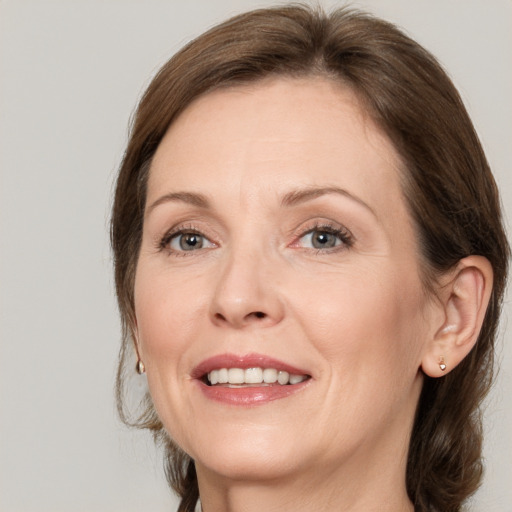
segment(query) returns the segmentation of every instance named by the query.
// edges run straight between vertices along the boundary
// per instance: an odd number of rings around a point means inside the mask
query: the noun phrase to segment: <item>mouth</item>
[[[198,382],[203,393],[207,398],[233,405],[243,405],[248,406],[261,404],[290,396],[305,388],[312,379],[312,375],[305,371],[278,360],[266,356],[255,354],[240,356],[229,354],[223,354],[205,360],[194,369],[191,376]]]

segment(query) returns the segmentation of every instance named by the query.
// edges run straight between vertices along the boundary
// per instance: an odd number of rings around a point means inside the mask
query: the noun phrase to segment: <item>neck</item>
[[[280,478],[235,480],[222,477],[200,465],[196,466],[203,512],[273,512],[291,511],[296,512],[315,512],[319,510],[342,512],[413,512],[414,508],[407,495],[405,484],[405,467],[407,450],[405,446],[391,457],[386,457],[388,464],[361,465],[359,460],[354,460],[342,467],[324,467],[296,473]]]

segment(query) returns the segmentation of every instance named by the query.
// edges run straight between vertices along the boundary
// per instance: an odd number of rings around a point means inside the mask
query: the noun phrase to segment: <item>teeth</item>
[[[278,376],[278,382],[279,384],[284,385],[288,383],[289,381],[290,374],[288,372],[284,371],[279,371]]]
[[[219,370],[214,370],[209,373],[208,378],[211,384],[214,385],[218,383],[219,381]]]
[[[213,370],[207,374],[208,380],[211,385],[221,384],[232,385],[246,385],[262,384],[266,385],[270,384],[291,385],[297,384],[307,379],[307,375],[302,375],[290,374],[285,371],[279,371],[273,368],[266,368],[264,369],[257,367],[245,369],[235,368],[224,368]]]
[[[289,383],[292,385],[297,384],[303,381],[304,379],[302,375],[290,375],[289,379]]]
[[[218,381],[221,385],[222,384],[228,383],[229,378],[228,375],[228,370],[225,368],[221,368],[223,369],[218,370],[218,376],[219,374]]]
[[[250,368],[245,370],[245,383],[250,384],[255,384],[262,383],[263,381],[263,370],[260,368]]]
[[[243,384],[245,381],[245,373],[243,369],[235,368],[231,368],[229,369],[228,370],[228,383],[233,384]]]
[[[273,383],[277,382],[277,377],[278,373],[277,370],[271,368],[267,368],[263,370],[263,381],[266,383]]]

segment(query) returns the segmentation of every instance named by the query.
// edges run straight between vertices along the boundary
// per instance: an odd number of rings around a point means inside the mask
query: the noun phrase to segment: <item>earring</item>
[[[145,367],[143,362],[139,359],[137,362],[136,366],[136,370],[139,375],[141,375],[145,373]]]
[[[442,370],[440,371],[444,371],[446,370],[446,366],[443,355],[441,356],[439,360],[439,368]]]

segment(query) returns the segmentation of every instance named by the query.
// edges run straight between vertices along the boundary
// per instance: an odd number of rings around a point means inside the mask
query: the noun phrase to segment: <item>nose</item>
[[[219,326],[229,326],[233,328],[240,329],[251,327],[269,327],[280,323],[284,316],[284,306],[278,289],[277,268],[265,255],[249,251],[233,251],[227,258],[217,278],[210,312],[213,323]]]

